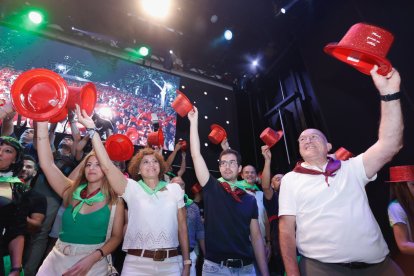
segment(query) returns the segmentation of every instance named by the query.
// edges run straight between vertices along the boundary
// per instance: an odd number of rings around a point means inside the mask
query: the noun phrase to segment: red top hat
[[[134,147],[131,141],[126,135],[120,134],[115,134],[113,135],[112,135],[107,139],[105,143],[105,147],[110,159],[114,161],[124,161],[129,160],[132,156],[134,152]]]
[[[149,146],[159,146],[163,147],[164,143],[164,138],[163,133],[161,128],[159,128],[157,132],[153,132],[148,134],[147,141]]]
[[[362,23],[359,23],[352,26],[341,40],[339,43],[330,43],[324,47],[324,52],[354,67],[361,72],[368,75],[369,75],[371,70],[375,64],[379,67],[378,73],[385,76],[391,71],[392,67],[391,63],[385,58],[393,42],[394,38],[390,32],[379,27]]]
[[[354,157],[353,153],[349,152],[348,150],[343,147],[340,147],[334,154],[337,160],[345,161],[352,157]]]
[[[138,138],[139,134],[137,130],[135,128],[131,127],[130,127],[125,133],[126,136],[132,141],[136,142]]]
[[[184,151],[188,150],[187,149],[187,142],[184,140],[183,140],[179,142],[181,146],[181,150]]]
[[[67,104],[68,109],[75,109],[77,104],[79,105],[81,110],[85,110],[88,115],[90,116],[94,110],[97,99],[97,91],[95,85],[90,82],[81,87],[70,86],[68,87],[69,91],[69,96]]]
[[[198,193],[202,190],[202,186],[198,183],[196,183],[192,186],[191,190],[193,194],[197,194]]]
[[[260,137],[263,142],[270,148],[276,144],[283,136],[283,134],[284,134],[282,130],[277,131],[277,132],[272,129],[269,127],[268,127],[261,133]]]
[[[22,115],[36,121],[47,121],[51,118],[57,115],[65,108],[68,97],[68,88],[64,79],[59,75],[47,69],[32,69],[20,74],[14,82],[11,89],[12,102],[17,112]]]
[[[414,181],[414,165],[407,165],[405,166],[398,166],[390,167],[390,181],[386,181],[389,182],[401,182]]]
[[[208,139],[214,144],[220,144],[227,136],[227,134],[224,128],[219,125],[215,124],[212,124],[210,127],[211,131],[209,135],[208,134]]]
[[[176,112],[182,117],[185,117],[193,108],[193,106],[189,99],[181,92],[177,90],[177,94],[178,94],[176,98],[171,105]]]

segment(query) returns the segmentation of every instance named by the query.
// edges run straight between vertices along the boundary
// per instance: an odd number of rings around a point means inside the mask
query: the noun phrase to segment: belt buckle
[[[168,251],[164,250],[155,249],[154,251],[153,260],[156,261],[164,261],[166,257],[167,253],[167,252]]]
[[[241,268],[245,265],[243,265],[243,260],[239,259],[227,259],[225,262],[225,266],[231,268]]]
[[[62,252],[65,256],[69,256],[71,253],[71,245],[66,245],[65,247],[64,245]]]

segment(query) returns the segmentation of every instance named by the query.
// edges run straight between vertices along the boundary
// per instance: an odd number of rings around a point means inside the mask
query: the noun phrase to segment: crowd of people
[[[272,175],[271,165],[272,155],[269,145],[261,148],[264,164],[260,179],[254,165],[243,164],[240,153],[232,149],[225,138],[221,144],[223,149],[218,161],[219,179],[211,174],[201,153],[197,106],[189,112],[190,136],[189,146],[197,184],[192,187],[193,195],[184,192],[190,190],[182,178],[186,168],[186,153],[182,143],[177,143],[166,160],[160,148],[143,147],[129,160],[115,162],[110,159],[95,120],[77,105],[74,117],[69,118],[71,135],[62,136],[56,150],[54,126],[46,122],[34,122],[34,129],[21,130],[13,127],[13,118],[16,112],[8,101],[0,109],[2,124],[0,143],[0,248],[1,258],[0,275],[84,275],[108,275],[115,266],[122,275],[274,275],[402,275],[413,271],[409,261],[405,264],[390,258],[388,247],[369,206],[365,185],[376,178],[376,173],[402,149],[403,121],[399,94],[400,74],[394,69],[386,76],[379,75],[375,65],[370,74],[381,98],[381,113],[378,140],[363,153],[346,161],[334,159],[329,153],[332,147],[323,133],[316,129],[305,129],[298,138],[301,159],[290,173]],[[414,166],[405,166],[397,170],[390,183],[393,197],[388,211],[396,242],[402,254],[411,258],[414,254]],[[150,121],[147,110],[134,107],[149,103],[144,99],[118,94],[119,102],[103,91],[101,100],[117,106],[119,113],[117,128],[123,125],[139,128],[140,122]],[[172,164],[181,151],[180,169],[174,174]],[[78,128],[79,124],[87,130],[87,135],[83,138]],[[85,147],[89,141],[93,144],[90,151]]]

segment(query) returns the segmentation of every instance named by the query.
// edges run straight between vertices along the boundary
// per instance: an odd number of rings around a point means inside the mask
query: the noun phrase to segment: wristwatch
[[[188,259],[189,260],[184,260],[183,263],[185,265],[190,265],[191,267],[192,263],[192,260]]]

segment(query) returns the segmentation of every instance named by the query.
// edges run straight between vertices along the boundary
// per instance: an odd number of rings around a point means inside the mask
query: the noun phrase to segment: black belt
[[[248,265],[252,264],[252,260],[244,259],[231,259],[221,260],[217,260],[207,259],[209,260],[220,265],[225,266],[229,268],[241,268]]]
[[[347,263],[333,263],[337,265],[338,265],[352,269],[363,269],[379,264],[377,263],[373,263],[355,262],[351,262]]]

